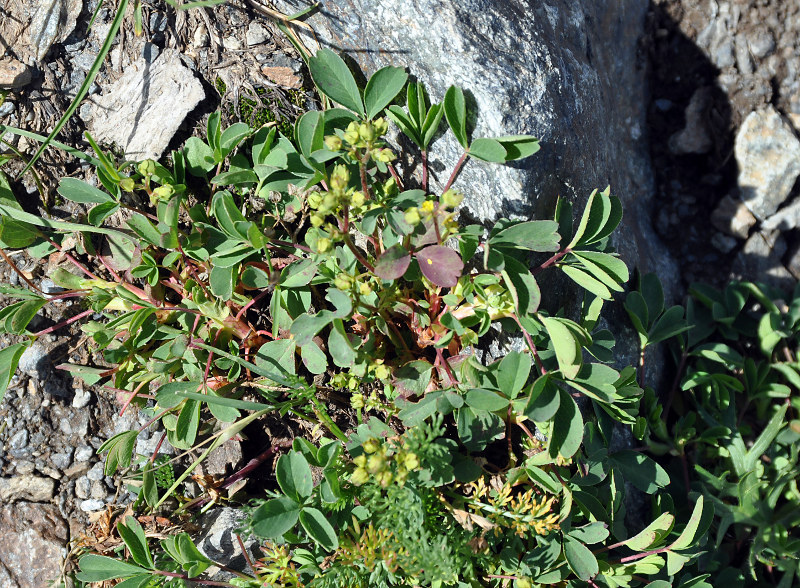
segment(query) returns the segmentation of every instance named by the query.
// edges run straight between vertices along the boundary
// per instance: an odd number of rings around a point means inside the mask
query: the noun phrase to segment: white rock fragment
[[[49,500],[54,496],[55,490],[55,481],[51,478],[32,475],[23,475],[10,478],[0,478],[0,502],[6,503],[20,500],[24,500],[32,502],[45,502]]]
[[[118,81],[105,88],[103,95],[95,100],[94,106],[89,112],[91,132],[96,139],[108,143],[115,143],[124,150],[126,158],[136,160],[159,159],[187,114],[204,98],[204,92],[201,84],[181,61],[177,50],[165,49],[153,63],[149,64],[142,58],[130,66]]]

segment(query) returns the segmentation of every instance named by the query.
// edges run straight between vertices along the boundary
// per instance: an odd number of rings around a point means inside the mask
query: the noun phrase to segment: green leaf
[[[403,276],[410,265],[411,260],[411,256],[405,248],[401,244],[396,244],[383,252],[378,258],[375,264],[374,273],[379,277],[385,280],[394,280]]]
[[[187,165],[187,169],[191,175],[198,177],[204,177],[216,164],[213,150],[203,141],[197,137],[189,137],[184,145],[183,152]]]
[[[117,202],[112,196],[81,180],[69,177],[62,178],[57,189],[58,193],[66,199],[78,203],[112,203]]]
[[[535,422],[548,422],[555,415],[559,408],[561,399],[560,390],[555,384],[549,375],[543,375],[536,380],[531,388],[531,393],[523,414]]]
[[[539,140],[533,136],[527,135],[513,135],[509,136],[496,137],[494,140],[500,143],[506,151],[505,161],[511,161],[525,158],[535,153],[540,149]]]
[[[141,567],[127,563],[121,560],[101,555],[88,554],[83,556],[79,561],[80,572],[76,574],[76,578],[84,582],[102,582],[102,581],[131,576],[138,574],[147,573],[147,570]]]
[[[560,237],[558,233],[558,222],[546,220],[539,220],[516,223],[500,231],[489,239],[489,244],[493,246],[499,246],[519,248],[540,252],[554,252],[559,250]]]
[[[699,540],[708,530],[713,518],[713,502],[706,507],[704,504],[704,499],[703,495],[699,495],[694,507],[688,523],[679,536],[669,547],[670,550],[680,550],[689,548],[696,544]]]
[[[569,265],[559,265],[560,269],[572,280],[587,291],[604,300],[611,300],[613,296],[607,286],[582,269]]]
[[[175,433],[176,439],[185,445],[186,450],[195,443],[199,425],[201,403],[195,400],[187,400],[178,417]]]
[[[255,358],[255,364],[261,367],[279,372],[285,375],[291,374],[292,375],[296,374],[295,357],[295,352],[296,346],[294,340],[286,338],[267,342],[260,347],[256,353]]]
[[[444,107],[440,104],[435,104],[431,106],[425,120],[421,132],[421,137],[422,141],[421,148],[427,150],[431,142],[436,135],[442,118],[444,114]]]
[[[664,512],[655,521],[651,522],[648,526],[633,537],[627,539],[624,543],[627,547],[635,551],[647,551],[656,546],[670,533],[674,525],[674,516],[668,512]]]
[[[516,351],[510,351],[503,359],[498,366],[497,377],[497,381],[501,392],[508,398],[515,398],[517,394],[521,391],[528,379],[532,365],[531,358],[529,354]]]
[[[27,248],[37,240],[41,232],[31,225],[6,216],[0,216],[0,246],[11,249],[20,249]]]
[[[120,209],[120,205],[115,202],[106,202],[95,206],[88,212],[87,217],[88,222],[95,226],[100,226],[104,220],[116,213]]]
[[[599,573],[599,568],[597,560],[591,551],[583,544],[568,535],[564,539],[563,547],[564,549],[564,555],[570,568],[581,580],[588,581]]]
[[[419,133],[415,123],[407,114],[403,109],[395,105],[391,105],[386,109],[386,114],[400,129],[405,135],[421,148],[423,144],[421,135]]]
[[[153,569],[154,565],[152,556],[148,547],[147,540],[144,532],[141,526],[135,518],[131,516],[126,516],[124,523],[121,520],[116,526],[119,533],[130,553],[133,560],[138,564],[149,569]]]
[[[323,148],[324,142],[325,121],[324,114],[319,111],[309,111],[302,115],[295,124],[294,135],[295,133],[295,141],[300,148],[302,154],[308,158],[316,151]]]
[[[335,365],[344,368],[349,368],[353,366],[356,356],[355,351],[347,334],[344,329],[343,323],[341,319],[335,319],[332,324],[328,340],[328,348]]]
[[[497,141],[490,138],[478,138],[473,141],[469,148],[469,154],[473,157],[485,161],[495,163],[500,163],[506,161],[506,149]]]
[[[502,437],[505,431],[505,426],[501,418],[492,412],[470,408],[465,406],[458,410],[457,421],[458,434],[460,439],[468,451],[482,451],[492,440]]]
[[[670,308],[658,318],[650,329],[647,335],[648,344],[654,344],[671,338],[691,328],[683,318],[684,310],[682,306],[676,305]]]
[[[659,489],[667,486],[670,482],[669,476],[665,470],[651,458],[638,452],[625,450],[609,455],[609,463],[621,472],[625,480],[631,483],[640,490],[648,494],[653,494]]]
[[[784,424],[784,418],[789,407],[789,404],[783,403],[770,420],[767,425],[747,452],[744,459],[744,471],[752,471],[763,454],[767,451],[774,440],[777,436]],[[739,475],[744,473],[740,471]]]
[[[135,212],[130,218],[126,220],[126,224],[141,238],[152,245],[158,245],[161,234],[149,220],[141,214]]]
[[[452,131],[458,141],[465,150],[468,150],[469,144],[466,131],[466,106],[464,96],[462,90],[455,86],[451,86],[447,91],[444,98],[443,104],[445,116]]]
[[[325,372],[327,368],[327,360],[326,355],[322,352],[317,344],[312,341],[300,347],[301,357],[304,365],[311,373],[317,375]]]
[[[457,283],[462,274],[464,268],[464,264],[457,252],[447,247],[439,245],[430,245],[416,252],[415,256],[419,264],[420,269],[423,275],[435,285],[443,287],[454,287]]]
[[[365,111],[359,88],[353,75],[342,58],[329,49],[320,49],[317,54],[309,59],[308,64],[314,82],[320,91],[332,100],[361,115],[365,116]]]
[[[130,466],[133,452],[138,434],[136,429],[131,431],[125,431],[116,435],[104,442],[98,450],[98,453],[109,451],[104,469],[104,474],[108,476],[112,475],[116,472],[118,468],[126,468]]]
[[[250,134],[251,130],[248,124],[241,122],[237,122],[232,125],[223,131],[220,137],[220,142],[219,147],[223,154],[226,155],[232,151],[242,140]]]
[[[270,539],[282,537],[284,533],[292,529],[298,521],[300,508],[298,503],[287,497],[282,497],[270,500],[260,506],[252,514],[252,531],[258,537]]]
[[[311,538],[326,550],[331,551],[338,549],[338,539],[335,531],[322,512],[314,508],[304,508],[300,513],[299,518],[301,524]]]
[[[23,302],[11,318],[10,325],[10,332],[16,334],[23,334],[26,330],[28,325],[41,308],[47,303],[47,299],[35,299]]]
[[[465,399],[466,404],[475,409],[493,412],[507,408],[509,404],[509,400],[495,392],[483,389],[472,389],[467,392]]]
[[[217,153],[221,156],[221,146],[220,142],[221,138],[221,112],[218,110],[211,113],[207,121],[207,139],[208,143],[215,155],[215,163],[219,162],[224,158],[222,157],[216,158]]]
[[[390,66],[387,66],[374,73],[369,80],[365,88],[364,97],[364,101],[366,105],[366,116],[369,120],[375,118],[397,95],[403,88],[408,78],[408,74],[402,68]]]
[[[291,451],[278,459],[276,470],[276,478],[281,489],[288,497],[298,503],[302,503],[310,496],[313,489],[313,484],[311,472],[309,465],[305,458],[301,453],[295,451]]]
[[[141,494],[144,498],[146,505],[152,507],[156,505],[159,497],[158,492],[158,487],[154,470],[151,464],[148,462],[145,466],[142,473],[142,487]]]
[[[218,186],[223,185],[239,186],[249,184],[254,184],[258,183],[259,179],[257,175],[253,170],[245,169],[238,169],[221,173],[213,177],[210,184]]]
[[[553,420],[553,425],[549,448],[549,455],[555,459],[560,455],[565,458],[570,458],[577,452],[583,439],[583,419],[575,401],[568,393],[563,390],[559,389],[559,407]]]
[[[595,522],[584,526],[572,529],[568,534],[569,537],[578,541],[584,544],[596,544],[605,540],[609,535],[609,531],[606,522]]]
[[[538,284],[534,277],[524,264],[509,256],[503,256],[505,266],[501,273],[507,288],[512,295],[518,314],[523,317],[527,315],[535,313],[538,309],[541,301],[541,292]]]
[[[14,375],[21,357],[25,350],[31,345],[31,341],[14,344],[0,350],[0,401],[1,403],[10,381]]]
[[[235,286],[236,279],[238,274],[238,264],[230,267],[226,267],[214,266],[209,273],[209,285],[212,293],[223,301],[227,301],[231,299]]]
[[[581,367],[582,357],[581,344],[571,327],[571,321],[555,317],[539,317],[551,339],[556,356],[559,368],[564,378],[571,379],[577,375]]]
[[[291,263],[282,270],[279,282],[283,288],[296,288],[305,286],[311,282],[317,272],[319,263],[307,258]]]

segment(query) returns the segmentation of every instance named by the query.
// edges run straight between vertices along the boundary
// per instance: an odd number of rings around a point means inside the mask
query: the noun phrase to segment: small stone
[[[11,449],[17,450],[22,449],[28,445],[29,435],[27,429],[22,429],[13,435],[9,441],[9,445]]]
[[[20,476],[28,475],[33,473],[35,469],[35,465],[33,462],[26,460],[19,460],[15,462],[15,473]]]
[[[193,44],[195,48],[208,47],[210,40],[207,28],[201,24],[195,31],[193,38]]]
[[[767,230],[774,230],[787,231],[800,226],[800,198],[793,201],[789,204],[770,217],[766,219],[762,225],[762,229]]]
[[[91,486],[91,491],[90,497],[96,499],[100,499],[104,500],[108,493],[104,483],[98,480],[93,482]]]
[[[158,46],[150,42],[146,42],[142,50],[142,56],[147,64],[152,64],[157,58],[160,52],[160,50]]]
[[[685,112],[685,124],[683,129],[670,137],[668,144],[670,151],[675,154],[701,154],[706,153],[711,149],[713,142],[708,127],[706,114],[711,103],[710,87],[702,87],[695,91]]]
[[[741,74],[748,76],[752,74],[754,70],[749,48],[746,39],[740,35],[736,37],[735,44],[735,52],[737,68]]]
[[[247,569],[247,562],[238,546],[235,537],[235,529],[241,526],[243,521],[241,512],[234,508],[222,507],[208,512],[201,516],[198,522],[202,529],[196,542],[198,549],[205,555],[214,561],[221,563],[233,569],[242,571]],[[258,543],[251,538],[245,541],[245,547],[251,554],[258,550]]]
[[[46,294],[55,294],[66,291],[65,289],[58,286],[49,278],[43,278],[40,282],[39,288]]]
[[[728,195],[721,200],[711,215],[711,222],[714,227],[727,234],[742,239],[747,239],[751,227],[755,225],[757,220],[741,200],[735,199]]]
[[[269,37],[269,32],[264,26],[259,23],[254,21],[248,27],[246,34],[247,45],[252,47],[253,46],[263,44]]]
[[[78,476],[82,476],[88,472],[89,468],[88,464],[85,462],[80,462],[73,464],[64,470],[64,475],[70,478],[74,478]]]
[[[755,232],[747,241],[735,260],[732,267],[732,278],[738,280],[759,281],[780,289],[786,289],[793,288],[796,284],[796,280],[782,264],[781,259],[787,248],[785,241],[777,231],[771,232]]]
[[[22,87],[28,84],[32,79],[32,74],[31,69],[24,64],[11,58],[0,59],[0,87],[8,89],[13,89]]]
[[[74,458],[76,462],[87,462],[94,454],[94,449],[87,445],[82,445],[75,450]]]
[[[104,476],[104,464],[101,462],[99,462],[91,468],[87,474],[88,479],[93,481],[102,480]]]
[[[711,245],[723,253],[728,253],[734,249],[737,245],[737,239],[719,232],[715,232],[711,238]]]
[[[47,464],[42,461],[38,461],[36,465],[37,471],[44,475],[56,480],[60,479],[62,476],[61,472]]]
[[[756,217],[763,219],[772,215],[789,195],[800,172],[800,144],[791,127],[771,105],[763,110],[754,112],[747,116],[736,137],[734,153],[740,170],[738,181],[742,199]]]
[[[90,403],[92,397],[91,392],[82,388],[77,388],[73,397],[72,402],[72,406],[79,409],[84,408]]]
[[[87,512],[91,512],[100,510],[104,508],[105,504],[104,500],[94,499],[88,499],[82,501],[79,506],[82,511]]]
[[[47,359],[47,349],[38,341],[25,350],[20,358],[18,365],[18,369],[23,373],[33,378],[38,378],[42,376],[46,369]]]
[[[0,107],[0,116],[6,116],[14,113],[16,107],[14,103],[9,101],[5,101]]]
[[[42,477],[28,474],[28,475],[17,476],[10,478],[0,478],[0,502],[11,502],[21,500],[25,500],[33,502],[45,502],[51,499],[55,493],[55,482],[52,478],[46,477]]]
[[[263,65],[261,68],[261,73],[271,81],[280,86],[292,89],[298,89],[302,87],[302,80],[290,67],[274,67],[267,65]]]
[[[37,588],[47,586],[61,574],[63,561],[69,536],[69,527],[61,517],[57,506],[50,504],[39,504],[27,502],[19,502],[0,506],[0,584],[5,588]],[[5,576],[6,572],[12,577]]]
[[[241,50],[241,42],[234,36],[228,36],[223,39],[223,45],[224,49],[231,51]]]
[[[66,451],[64,452],[56,453],[51,455],[50,458],[51,463],[57,468],[63,471],[69,467],[72,461],[72,451]]]
[[[750,50],[755,57],[760,58],[766,57],[772,54],[776,47],[775,40],[771,32],[767,29],[762,28],[757,31],[753,37],[749,39],[749,44]]]
[[[87,499],[90,497],[92,486],[92,482],[87,476],[82,476],[76,480],[75,487],[75,495],[80,499]]]

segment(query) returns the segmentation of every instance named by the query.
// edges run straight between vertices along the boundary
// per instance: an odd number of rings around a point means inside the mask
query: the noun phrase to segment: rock
[[[52,454],[50,458],[51,463],[57,468],[63,471],[69,467],[72,461],[72,450],[68,450],[63,452]]]
[[[94,481],[102,480],[104,476],[104,465],[102,462],[98,462],[90,469],[87,475],[87,479]]]
[[[248,565],[236,539],[235,529],[242,525],[244,517],[242,512],[233,508],[223,507],[211,510],[202,515],[198,522],[202,530],[196,540],[197,547],[207,557],[230,568],[240,571],[246,570]],[[250,554],[257,554],[259,545],[256,540],[243,538],[244,545]]]
[[[714,227],[727,234],[742,239],[747,239],[751,227],[756,224],[757,220],[741,200],[735,199],[730,196],[725,196],[719,203],[711,215],[711,222]]]
[[[195,31],[192,38],[193,47],[197,48],[208,47],[210,40],[207,28],[202,24],[200,24]]]
[[[50,500],[54,496],[55,490],[55,482],[52,478],[41,477],[27,474],[17,476],[10,478],[0,478],[0,502],[12,502],[20,500],[24,500],[32,502],[45,502]]]
[[[84,512],[91,512],[100,510],[104,508],[105,504],[104,500],[94,499],[88,499],[80,502],[79,508]]]
[[[796,280],[782,264],[781,258],[786,251],[786,244],[778,231],[771,232],[756,232],[748,239],[733,264],[731,277],[738,280],[759,281],[781,289],[789,289],[795,286]]]
[[[719,232],[715,232],[711,238],[711,245],[723,253],[728,253],[736,247],[737,243],[736,239],[727,235],[725,235]]]
[[[13,102],[7,100],[0,105],[0,117],[7,116],[15,112],[16,106]]]
[[[229,36],[224,38],[222,42],[224,49],[231,51],[241,50],[241,42],[234,36]]]
[[[696,42],[698,46],[704,49],[711,60],[718,68],[723,69],[735,64],[733,30],[734,26],[732,17],[730,13],[730,7],[726,4],[719,6],[719,11],[709,23],[704,30],[698,34]]]
[[[711,102],[711,90],[707,87],[701,87],[696,90],[692,96],[685,112],[685,124],[683,129],[670,137],[668,143],[670,151],[675,154],[701,154],[706,153],[711,149],[713,142],[709,130],[707,120],[707,112]]]
[[[271,81],[279,86],[292,89],[298,89],[302,87],[302,79],[289,68],[285,67],[274,67],[267,65],[262,65],[260,69],[261,73]]]
[[[246,34],[247,46],[253,46],[263,44],[269,37],[269,33],[266,27],[255,21],[249,24]]]
[[[233,440],[229,440],[210,453],[203,463],[204,472],[208,475],[218,475],[220,476],[232,473],[237,467],[242,460],[243,456],[240,442]]]
[[[75,487],[75,494],[77,498],[82,499],[87,499],[90,497],[92,486],[92,481],[86,476],[82,476],[76,480]]]
[[[0,505],[0,585],[11,588],[42,588],[60,576],[65,549],[69,536],[68,526],[60,516],[57,507],[53,505],[20,502],[13,504]],[[9,575],[6,579],[3,575],[4,571]]]
[[[37,0],[30,11],[32,15],[29,31],[29,36],[35,47],[35,57],[37,61],[42,61],[52,44],[67,38],[74,28],[78,17],[82,9],[83,0]]]
[[[13,435],[9,441],[9,445],[12,450],[17,450],[25,448],[28,444],[29,435],[27,429],[22,429]]]
[[[120,146],[128,159],[140,160],[148,158],[158,159],[186,116],[205,97],[202,86],[189,69],[182,64],[178,52],[171,49],[165,49],[151,65],[142,58],[127,68],[123,76],[116,82],[105,88],[103,95],[94,99],[93,107],[90,111],[90,128],[95,139]]]
[[[92,397],[91,392],[82,388],[76,388],[72,401],[72,406],[79,409],[84,408],[90,403]]]
[[[45,278],[40,281],[39,287],[43,293],[48,294],[57,294],[65,291],[65,289],[58,286],[49,278]]]
[[[346,3],[322,0],[319,11],[306,20],[323,46],[339,48],[353,58],[367,75],[388,64],[402,66],[426,85],[433,99],[439,102],[451,83],[463,87],[477,115],[474,137],[529,133],[541,138],[542,151],[509,167],[470,161],[454,185],[467,188],[463,214],[470,220],[492,222],[500,216],[551,218],[557,194],[574,202],[578,213],[592,189],[611,185],[613,192],[621,197],[625,214],[616,242],[624,259],[645,272],[656,271],[666,283],[677,284],[675,266],[650,225],[653,183],[645,139],[629,132],[636,125],[645,129],[647,96],[643,70],[636,53],[649,3],[645,0],[603,4],[590,0],[447,0],[408,2],[404,0],[353,0]],[[456,160],[463,151],[449,133],[437,141],[431,150],[436,166],[433,188],[444,185]],[[274,8],[288,15],[305,7],[303,0],[278,0]],[[304,37],[309,47],[314,40]]]
[[[755,33],[748,41],[750,50],[754,56],[761,59],[771,55],[775,49],[775,40],[771,32],[766,28],[760,28]]]
[[[94,453],[94,449],[87,445],[83,445],[78,447],[75,451],[74,458],[76,462],[84,462],[89,461]]]
[[[48,352],[46,348],[41,342],[37,341],[25,350],[20,358],[18,365],[19,371],[33,378],[42,378],[46,376],[47,366],[49,362],[47,356]]]
[[[737,134],[735,142],[735,156],[740,169],[738,181],[742,199],[756,217],[763,219],[775,213],[790,193],[796,179],[800,173],[800,142],[794,134],[790,126],[771,105],[748,115]]]
[[[773,215],[766,219],[762,225],[762,229],[770,231],[775,230],[786,231],[800,226],[800,197],[796,199]]]
[[[23,87],[32,81],[32,74],[31,69],[24,64],[12,58],[0,59],[0,88],[13,89]],[[2,113],[3,115],[10,114],[11,111]]]

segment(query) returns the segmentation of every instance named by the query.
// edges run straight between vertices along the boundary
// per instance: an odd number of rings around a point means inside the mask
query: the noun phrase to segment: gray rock
[[[246,34],[247,46],[253,46],[263,44],[269,37],[269,32],[265,27],[258,22],[254,21],[249,24]]]
[[[108,493],[108,491],[103,481],[94,481],[91,485],[90,493],[90,497],[94,499],[99,499],[104,500]]]
[[[783,265],[781,260],[787,249],[786,243],[777,231],[771,232],[755,232],[747,241],[734,262],[732,269],[732,278],[739,280],[759,281],[778,288],[786,289],[793,288],[797,282],[793,276]]]
[[[47,354],[48,352],[46,348],[41,342],[37,341],[24,351],[19,361],[18,366],[19,371],[33,378],[43,378],[46,374],[48,361]]]
[[[608,186],[622,199],[625,212],[617,243],[624,259],[644,271],[657,271],[667,283],[676,283],[674,265],[650,226],[653,187],[652,172],[643,138],[635,139],[634,127],[645,128],[647,97],[642,70],[637,60],[637,46],[649,2],[641,0],[617,3],[557,0],[451,0],[407,2],[403,0],[355,0],[345,3],[323,0],[319,11],[307,19],[323,46],[342,48],[369,74],[388,64],[405,67],[427,86],[434,100],[441,100],[448,86],[455,83],[466,91],[477,115],[474,137],[527,133],[540,137],[542,150],[532,157],[507,167],[470,161],[454,185],[467,188],[463,216],[490,223],[499,216],[550,218],[557,194],[574,201],[579,212],[592,189]],[[448,133],[433,145],[434,162],[433,188],[442,187],[462,150]],[[275,8],[287,14],[306,6],[301,0],[279,0]],[[314,40],[304,37],[311,47]]]
[[[14,59],[8,58],[0,60],[0,88],[13,89],[23,87],[32,81],[32,74],[31,69],[24,64]],[[13,103],[6,103],[11,105],[11,109],[7,112],[2,112],[4,116],[13,111]]]
[[[78,447],[75,451],[74,458],[76,462],[85,462],[89,461],[94,454],[94,449],[87,445],[83,445]]]
[[[123,76],[116,82],[105,88],[103,95],[95,98],[93,107],[90,112],[90,129],[96,139],[109,143],[115,143],[123,149],[127,158],[137,160],[149,158],[158,159],[166,148],[170,140],[186,116],[205,97],[202,85],[182,63],[178,52],[172,49],[166,49],[151,65],[142,58],[127,68]]]
[[[13,435],[9,441],[9,447],[14,450],[24,449],[28,444],[29,436],[27,429],[22,429]]]
[[[723,198],[712,213],[711,218],[712,225],[719,230],[729,235],[742,239],[747,239],[751,227],[755,225],[757,220],[741,200],[735,199],[728,195]]]
[[[84,512],[91,512],[100,510],[104,508],[105,504],[104,500],[94,499],[89,499],[81,501],[79,508]]]
[[[26,475],[20,475],[10,478],[0,478],[0,502],[12,502],[20,500],[24,500],[32,502],[45,502],[49,500],[54,496],[55,490],[55,482],[52,478],[46,477],[42,477],[28,474]]]
[[[751,113],[745,120],[737,134],[735,142],[735,155],[740,171],[738,181],[742,199],[756,217],[763,219],[775,213],[790,193],[796,179],[800,173],[800,144],[791,127],[771,105],[762,110]]]
[[[39,288],[46,294],[55,294],[66,291],[65,289],[58,286],[49,278],[44,278],[40,281]]]
[[[92,467],[86,475],[89,480],[95,481],[102,480],[104,476],[104,465],[102,462],[98,462]]]
[[[55,505],[20,502],[0,506],[0,585],[10,588],[39,588],[50,585],[51,581],[59,577],[69,535],[69,528],[60,515]]]
[[[76,480],[75,487],[75,494],[77,498],[82,499],[87,499],[90,497],[92,486],[92,481],[86,476],[82,476]]]
[[[150,65],[156,60],[160,53],[160,48],[156,45],[149,42],[145,42],[142,51],[142,57],[146,64]]]
[[[763,28],[757,30],[753,36],[749,40],[749,44],[750,50],[755,57],[760,58],[764,58],[772,54],[776,47],[775,40],[769,29]]]
[[[234,36],[229,36],[224,38],[222,42],[224,49],[231,51],[236,51],[241,49],[242,45],[238,38]]]
[[[239,510],[227,507],[212,509],[201,516],[198,522],[202,530],[196,540],[197,547],[207,557],[230,568],[241,571],[246,570],[248,565],[236,539],[236,528],[241,526],[244,520],[243,513]],[[258,542],[251,538],[243,541],[246,548],[250,554],[256,554],[258,550]]]
[[[50,458],[51,463],[57,468],[63,471],[71,465],[72,461],[72,450],[68,450],[63,452],[52,454]]]
[[[735,64],[733,29],[732,19],[729,6],[723,4],[718,12],[711,20],[704,30],[699,33],[696,41],[698,46],[704,49],[711,60],[718,68],[723,69]]]
[[[800,198],[797,198],[789,204],[781,209],[776,213],[764,221],[761,229],[770,231],[775,229],[783,231],[786,231],[800,226]]]
[[[751,75],[754,71],[753,63],[750,54],[748,43],[744,36],[738,35],[735,41],[735,55],[737,68],[741,74],[747,76]]]
[[[713,142],[709,130],[707,120],[707,112],[711,102],[711,92],[709,87],[701,87],[695,91],[685,112],[685,124],[683,129],[670,137],[668,143],[670,151],[676,154],[701,154],[706,153],[711,149]]]
[[[737,245],[736,239],[732,237],[716,231],[711,238],[711,245],[723,253],[728,253],[734,249]]]

